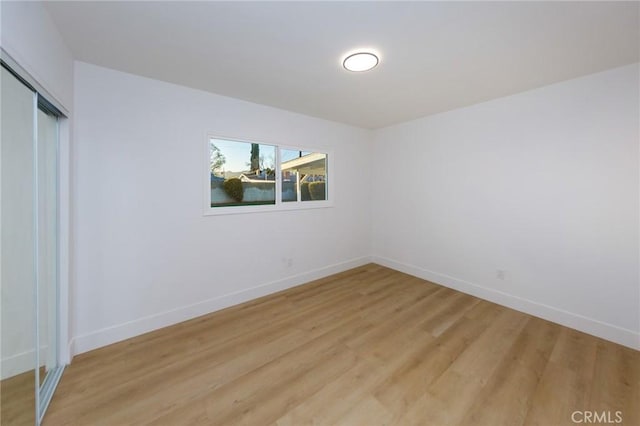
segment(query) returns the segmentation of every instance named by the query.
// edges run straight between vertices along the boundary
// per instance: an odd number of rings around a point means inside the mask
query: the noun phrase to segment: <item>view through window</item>
[[[286,149],[281,149],[282,190],[282,202],[301,201],[305,202],[308,201],[326,200],[326,159],[327,155],[322,153],[305,151],[297,151]]]
[[[224,206],[255,205],[275,204],[275,169],[276,147],[272,145],[215,139],[210,139],[210,163],[211,207]]]
[[[260,205],[273,205],[283,203],[291,207],[297,204],[328,200],[327,175],[327,154],[300,149],[280,148],[274,145],[217,138],[209,138],[209,149],[210,207],[230,207]],[[276,189],[276,178],[279,174],[281,183],[279,192]]]

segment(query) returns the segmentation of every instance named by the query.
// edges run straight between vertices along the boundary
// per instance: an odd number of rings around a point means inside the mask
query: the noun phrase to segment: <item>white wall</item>
[[[375,131],[373,150],[374,177],[372,235],[374,260],[424,278],[640,349],[639,238],[639,66],[635,64]],[[497,279],[497,269],[505,270],[505,280]]]
[[[68,110],[72,111],[73,93],[73,57],[41,1],[7,1],[3,0],[0,5],[1,28],[0,35],[0,44],[4,50],[38,81],[51,95]]]
[[[78,62],[75,71],[75,136],[74,241],[76,289],[74,307],[75,352],[78,353],[255,297],[368,262],[370,252],[369,153],[371,132]],[[221,135],[305,147],[325,148],[332,151],[334,204],[333,208],[270,213],[215,216],[202,216],[204,142],[208,131]],[[290,268],[282,258],[294,259]]]
[[[77,62],[76,67],[77,149],[75,159],[75,282],[74,325],[75,349],[78,353],[363,263],[373,251],[375,261],[626,345],[638,347],[639,299],[638,65],[624,67],[373,132],[349,127]],[[202,145],[208,131],[232,137],[334,150],[336,204],[330,209],[223,216],[202,216]],[[496,278],[496,269],[505,270],[505,280]],[[375,190],[371,191],[367,183],[372,173]],[[295,259],[290,269],[282,259]]]

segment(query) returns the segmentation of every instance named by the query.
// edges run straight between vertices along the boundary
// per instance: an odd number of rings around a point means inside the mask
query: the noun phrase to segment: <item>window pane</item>
[[[308,201],[327,200],[327,176],[326,169],[327,155],[322,153],[303,151],[288,150],[282,149],[281,154],[282,190],[283,202],[300,200],[304,202]]]
[[[211,138],[210,143],[210,159],[211,207],[275,204],[275,146],[262,144],[224,140]]]

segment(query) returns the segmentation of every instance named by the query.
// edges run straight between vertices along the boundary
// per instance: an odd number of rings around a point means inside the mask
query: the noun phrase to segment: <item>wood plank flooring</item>
[[[624,425],[640,425],[640,352],[639,352],[394,271],[371,264],[78,356],[67,369],[45,417],[44,425],[297,425],[529,425],[575,425],[571,418],[575,410],[604,412],[621,412]]]
[[[35,416],[36,412],[35,405],[35,372],[32,370],[0,381],[0,425],[23,426],[33,426],[35,423]]]

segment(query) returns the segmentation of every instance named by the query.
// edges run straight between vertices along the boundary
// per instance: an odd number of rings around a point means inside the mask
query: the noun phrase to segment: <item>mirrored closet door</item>
[[[58,269],[59,258],[58,252],[58,117],[40,98],[37,113],[37,142],[36,191],[37,195],[36,216],[37,220],[36,227],[37,242],[36,247],[36,255],[38,266],[36,279],[37,303],[37,339],[40,348],[37,352],[39,395],[39,414],[43,416],[62,371],[58,358],[59,352],[58,344],[59,340],[58,330],[59,326],[58,311],[59,302]]]
[[[1,288],[0,311],[0,358],[0,424],[23,425],[39,425],[63,369],[59,361],[59,282],[58,263],[58,122],[61,114],[26,81],[2,62],[0,87],[1,94],[0,195],[1,232],[0,245],[0,280]]]
[[[1,95],[1,215],[1,332],[1,405],[0,424],[33,425],[36,419],[35,354],[35,247],[34,224],[35,211],[34,194],[34,133],[35,124],[34,107],[37,103],[36,94],[19,81],[3,67],[0,84]]]

